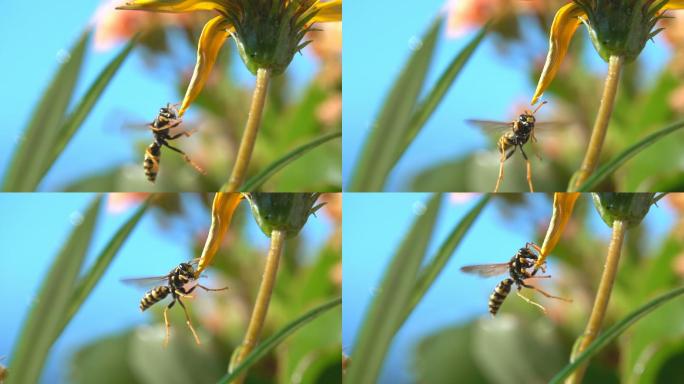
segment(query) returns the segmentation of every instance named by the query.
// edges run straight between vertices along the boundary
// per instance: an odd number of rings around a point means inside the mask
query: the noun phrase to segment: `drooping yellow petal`
[[[670,9],[675,10],[680,9],[684,9],[684,0],[670,0],[661,8],[661,12],[662,11]]]
[[[159,12],[164,12],[175,13],[195,11],[206,10],[219,10],[227,13],[224,5],[220,1],[204,0],[133,0],[125,3],[124,5],[116,7],[116,9],[123,10],[141,10]]]
[[[567,52],[570,41],[580,23],[579,17],[586,16],[584,11],[574,2],[570,2],[559,9],[554,18],[551,29],[549,40],[549,49],[545,65],[540,76],[538,84],[531,103],[535,104],[554,78]]]
[[[572,192],[568,193],[564,192],[556,192],[554,196],[552,216],[540,253],[540,257],[534,267],[541,267],[544,263],[546,258],[555,247],[560,239],[562,233],[572,214],[576,200],[581,194],[577,192]]]
[[[217,16],[209,21],[204,27],[199,40],[197,52],[197,60],[193,75],[189,84],[178,115],[182,116],[190,105],[200,93],[206,81],[209,76],[220,49],[233,30],[232,25],[222,16]]]
[[[206,268],[210,265],[219,248],[231,222],[233,214],[243,197],[242,193],[228,192],[219,192],[215,194],[212,206],[212,218],[209,233],[198,264],[197,273],[198,275]]]
[[[313,6],[319,10],[312,20],[312,23],[321,22],[333,22],[342,21],[342,0],[334,0],[330,1],[324,2],[319,1]]]

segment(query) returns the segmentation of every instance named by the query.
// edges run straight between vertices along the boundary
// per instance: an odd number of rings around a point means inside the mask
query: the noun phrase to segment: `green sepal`
[[[594,204],[602,219],[611,229],[614,221],[619,220],[626,222],[628,228],[638,225],[646,215],[654,201],[655,193],[592,193]]]
[[[320,194],[318,193],[248,193],[247,198],[251,207],[254,218],[264,234],[269,238],[274,230],[281,230],[285,232],[287,239],[297,235],[307,221],[310,215],[314,214],[323,204],[314,205]]]

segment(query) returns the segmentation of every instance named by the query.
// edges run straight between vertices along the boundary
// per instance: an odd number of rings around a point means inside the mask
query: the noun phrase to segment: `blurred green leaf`
[[[651,134],[625,150],[612,160],[602,166],[593,174],[589,178],[585,183],[578,188],[577,192],[586,192],[591,191],[606,178],[610,176],[616,170],[633,157],[637,155],[639,152],[652,145],[664,137],[684,127],[684,122],[678,122]]]
[[[389,93],[365,143],[358,161],[348,191],[378,191],[382,190],[401,150],[402,145],[410,127],[410,122],[428,70],[431,63],[434,50],[444,18],[440,17],[432,25],[422,40],[422,46],[414,51]]]
[[[168,346],[164,348],[163,341],[165,329],[162,323],[136,329],[129,339],[129,354],[126,360],[139,381],[148,384],[214,383],[225,373],[224,362],[226,357],[219,347],[210,342],[208,336],[200,331],[199,335],[204,344],[197,345],[186,326],[181,309],[169,311],[172,328]]]
[[[436,194],[430,200],[424,213],[415,220],[410,230],[404,237],[402,242],[386,269],[377,293],[365,314],[365,318],[356,340],[351,357],[353,361],[349,369],[346,379],[349,383],[367,384],[376,383],[388,349],[396,332],[404,318],[404,311],[411,299],[420,267],[424,258],[429,241],[433,231],[441,203],[441,195]]]
[[[110,62],[98,76],[78,104],[65,120],[59,129],[58,134],[51,146],[47,156],[42,164],[34,164],[37,173],[33,172],[25,175],[24,184],[27,190],[35,190],[47,172],[61,154],[89,114],[114,76],[137,43],[138,35],[135,35],[128,43],[121,52],[110,61]]]
[[[493,319],[483,319],[477,322],[474,329],[473,354],[478,366],[491,383],[505,384],[510,383],[545,383],[559,369],[563,366],[565,349],[558,337],[553,324],[544,316],[532,321],[524,321],[510,314],[500,314]]]
[[[2,190],[7,191],[32,191],[37,183],[37,174],[43,165],[51,155],[54,142],[58,140],[60,132],[59,127],[62,122],[71,99],[80,74],[87,44],[91,34],[91,30],[86,30],[70,51],[70,55],[67,61],[63,63],[32,114],[32,118],[22,134],[19,145],[15,151],[5,176]]]
[[[231,372],[225,375],[218,383],[228,383],[239,377],[241,373],[251,366],[281,343],[287,337],[311,321],[324,314],[342,303],[342,298],[337,298],[311,310],[299,318],[293,321],[274,334],[274,335],[263,341]]]
[[[398,162],[403,154],[411,144],[422,128],[432,115],[462,70],[484,38],[489,30],[491,24],[487,23],[475,36],[456,56],[442,74],[437,82],[425,98],[421,101],[411,119],[405,136],[399,150],[396,152],[395,163]]]
[[[64,316],[63,322],[58,333],[61,333],[66,326],[77,312],[80,307],[96,285],[130,234],[137,225],[149,206],[149,197],[128,220],[117,231],[97,257],[95,263],[85,275],[78,280],[77,285],[71,297],[67,312]]]
[[[410,301],[405,309],[404,315],[400,325],[404,323],[409,316],[425,295],[434,282],[453,255],[455,251],[481,212],[488,202],[492,195],[488,194],[481,198],[477,204],[459,221],[447,238],[441,245],[436,254],[430,259],[429,264],[422,268],[418,276]]]
[[[94,383],[103,384],[118,384],[122,383],[133,384],[142,383],[136,377],[128,362],[130,355],[130,339],[132,336],[132,332],[128,332],[124,334],[106,337],[84,347],[75,353],[70,364],[69,382],[75,384],[90,384]]]
[[[55,340],[59,337],[76,281],[87,251],[92,239],[98,213],[103,197],[98,197],[90,205],[83,217],[83,221],[75,228],[55,259],[36,296],[26,319],[23,323],[23,329],[15,345],[10,365],[13,372],[7,380],[11,384],[34,383],[38,382],[48,353]],[[32,268],[31,262],[27,260],[27,268]]]
[[[340,132],[334,132],[322,136],[293,150],[284,156],[265,168],[257,175],[247,180],[240,190],[243,191],[255,191],[272,176],[291,162],[295,160],[311,150],[335,138],[341,137],[342,133]]]
[[[567,365],[558,373],[553,378],[549,383],[560,383],[571,374],[582,364],[597,353],[604,347],[613,341],[632,325],[655,309],[682,294],[684,294],[684,286],[671,291],[652,300],[639,308],[614,325],[603,332],[599,336],[595,341],[588,346],[586,350],[576,357],[576,359]]]
[[[476,363],[473,352],[474,323],[469,323],[458,327],[442,329],[423,338],[418,344],[413,356],[413,370],[417,383],[444,384],[452,383],[456,381],[470,384],[489,383]],[[501,355],[497,352],[496,357]]]

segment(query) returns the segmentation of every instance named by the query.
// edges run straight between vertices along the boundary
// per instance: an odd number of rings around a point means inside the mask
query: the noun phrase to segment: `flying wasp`
[[[178,302],[183,309],[186,319],[186,323],[191,331],[197,344],[201,344],[198,336],[192,324],[187,310],[181,298],[191,298],[190,294],[198,287],[202,288],[206,291],[220,291],[228,289],[228,287],[220,288],[216,289],[207,287],[200,284],[196,281],[199,276],[193,265],[198,263],[199,259],[195,259],[189,262],[184,262],[170,271],[167,275],[143,278],[125,279],[122,282],[142,285],[153,283],[165,282],[165,285],[159,285],[149,290],[140,301],[139,307],[141,311],[144,311],[171,294],[172,300],[164,310],[164,316],[166,333],[164,343],[165,347],[168,343],[170,332],[170,324],[168,318],[167,311],[171,308]]]
[[[532,142],[536,142],[535,131],[536,120],[535,115],[542,106],[548,102],[544,101],[533,111],[525,110],[517,119],[510,122],[502,122],[482,120],[467,120],[467,122],[485,131],[503,132],[497,142],[497,147],[500,153],[500,162],[498,178],[495,187],[494,192],[498,192],[499,188],[504,176],[504,162],[514,154],[518,147],[526,163],[527,175],[527,181],[529,186],[530,192],[534,192],[532,180],[532,175],[531,164],[528,157],[522,146],[532,139]]]
[[[538,258],[539,246],[533,243],[527,243],[524,248],[520,248],[516,254],[511,258],[509,262],[492,264],[472,265],[462,267],[461,271],[465,273],[471,273],[476,274],[482,277],[489,277],[499,275],[508,272],[509,276],[498,283],[490,297],[488,302],[489,312],[492,316],[496,315],[504,301],[510,292],[513,285],[517,288],[516,294],[524,300],[546,312],[545,308],[541,305],[524,296],[520,292],[523,287],[535,290],[547,297],[561,300],[571,302],[571,300],[551,295],[537,287],[527,284],[524,280],[536,278],[549,278],[552,276],[546,275],[537,275],[537,271],[545,269],[535,269],[533,268]]]
[[[167,104],[167,106],[161,108],[156,118],[148,126],[151,130],[153,134],[153,141],[146,150],[143,164],[146,176],[149,181],[154,183],[158,174],[161,154],[161,148],[164,146],[183,155],[183,159],[200,173],[205,174],[204,170],[192,161],[186,153],[179,149],[170,145],[168,141],[174,140],[182,136],[190,137],[195,131],[182,131],[172,135],[170,130],[179,126],[183,122],[178,116],[178,112],[175,105]]]

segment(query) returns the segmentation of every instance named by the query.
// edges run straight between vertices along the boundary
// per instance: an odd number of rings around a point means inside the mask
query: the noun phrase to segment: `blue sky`
[[[126,242],[97,286],[52,349],[45,372],[46,377],[56,377],[62,382],[70,356],[79,346],[106,335],[148,322],[149,315],[140,313],[137,305],[145,291],[122,284],[120,278],[163,275],[179,262],[197,257],[191,253],[193,241],[207,229],[210,221],[208,210],[202,209],[196,194],[186,194],[183,199],[188,212],[186,216],[174,219],[167,230],[161,229],[151,212],[147,213]],[[3,270],[12,272],[0,281],[0,300],[3,304],[3,314],[0,318],[0,327],[3,331],[0,341],[0,356],[11,356],[11,352],[30,304],[43,278],[63,243],[95,195],[91,194],[69,193],[12,194],[4,193],[0,195],[0,228],[0,243],[3,249],[0,259]],[[132,209],[120,214],[105,213],[100,215],[93,242],[88,254],[89,263],[132,213]],[[310,218],[301,235],[304,240],[303,255],[310,255],[328,238],[332,230],[332,224],[325,213]],[[269,242],[251,218],[247,225],[248,240],[266,253]],[[242,203],[241,214],[250,214],[246,203]]]
[[[0,25],[0,44],[3,58],[0,62],[0,73],[4,74],[0,103],[3,107],[3,138],[0,142],[0,178],[3,177],[14,148],[30,118],[34,106],[39,100],[59,65],[58,61],[73,45],[88,24],[100,2],[81,0],[70,1],[67,7],[64,2],[40,0],[36,1],[15,1],[3,3],[3,21]],[[140,165],[142,153],[134,153],[132,143],[140,139],[141,134],[121,129],[121,116],[131,122],[150,122],[160,106],[169,101],[177,101],[181,98],[173,88],[175,75],[168,62],[161,61],[161,70],[152,73],[144,67],[140,54],[134,53],[125,62],[80,130],[41,185],[41,190],[53,190],[83,176],[121,164]],[[122,47],[117,47],[107,52],[93,52],[92,45],[87,53],[83,76],[78,84],[75,100],[79,98],[97,75]],[[297,55],[287,72],[293,77],[292,84],[304,84],[312,76],[316,61],[305,49],[303,55]],[[195,62],[195,48],[178,43],[174,47],[182,61],[175,66],[191,69]],[[253,84],[253,77],[238,60],[231,70],[244,84]],[[192,119],[194,114],[190,111],[187,118]]]
[[[535,85],[527,78],[528,67],[532,61],[546,57],[548,43],[546,37],[527,31],[528,40],[526,46],[508,47],[511,53],[506,56],[497,53],[493,38],[487,38],[479,47],[444,99],[413,144],[409,148],[389,179],[388,189],[395,191],[405,187],[409,180],[422,169],[476,150],[488,150],[493,148],[488,138],[465,124],[464,120],[473,118],[508,121],[511,113],[510,106],[530,99]],[[420,38],[446,2],[442,0],[426,0],[419,2],[399,2],[391,0],[349,1],[344,5],[343,90],[343,180],[346,187],[363,143],[388,91],[411,52],[410,47]],[[432,85],[453,58],[472,37],[471,33],[456,39],[442,38],[436,49],[433,63],[426,84],[426,90]],[[668,55],[660,37],[655,37],[656,43],[648,43],[640,58],[650,69],[662,67]],[[594,53],[586,64],[593,70],[603,73],[606,65]],[[588,38],[583,27],[577,33],[584,39]]]
[[[513,251],[532,240],[540,244],[543,239],[534,239],[534,228],[548,224],[551,212],[551,201],[543,193],[528,195],[529,210],[516,209],[514,217],[503,219],[492,203],[488,204],[428,293],[396,336],[387,356],[380,382],[397,384],[413,382],[407,369],[411,362],[413,347],[421,338],[441,328],[464,322],[476,317],[487,315],[487,298],[498,281],[497,277],[489,279],[463,275],[458,269],[464,265],[507,261]],[[344,193],[343,251],[343,350],[348,354],[352,352],[354,341],[366,310],[381,280],[384,269],[416,216],[430,197],[425,194],[401,193]],[[479,197],[464,203],[455,204],[444,197],[436,228],[428,249],[428,255],[434,254],[453,227],[475,203]],[[673,214],[665,202],[656,207],[652,207],[645,222],[652,244],[658,243],[673,223]],[[587,224],[604,239],[609,239],[610,231],[597,215],[592,214]],[[549,269],[553,275],[552,257]],[[585,195],[582,199],[588,200],[589,196]]]

